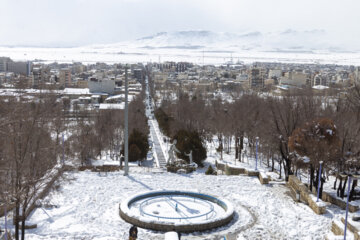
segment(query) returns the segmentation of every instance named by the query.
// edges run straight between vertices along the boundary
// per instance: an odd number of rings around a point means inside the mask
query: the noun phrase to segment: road
[[[166,158],[160,142],[163,139],[158,139],[160,138],[157,132],[159,132],[158,125],[155,118],[154,119],[153,110],[153,106],[151,98],[149,91],[148,80],[147,76],[145,81],[146,85],[146,98],[145,102],[146,108],[146,114],[148,118],[148,122],[150,129],[150,136],[153,141],[153,145],[152,147],[156,154],[156,158],[157,167],[161,168],[165,168],[166,166]]]

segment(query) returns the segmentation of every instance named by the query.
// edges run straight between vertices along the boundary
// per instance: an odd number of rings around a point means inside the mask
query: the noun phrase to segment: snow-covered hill
[[[354,65],[360,65],[360,44],[350,45],[334,41],[328,33],[322,30],[300,31],[289,29],[281,32],[261,32],[255,31],[251,32],[235,33],[203,31],[188,31],[164,32],[130,41],[108,44],[99,44],[73,48],[46,48],[0,47],[0,56],[8,56],[15,60],[41,60],[47,62],[69,62],[80,61],[85,63],[96,62],[106,62],[110,63],[119,62],[128,63],[162,61],[186,61],[198,64],[221,64],[231,61],[241,61],[247,63],[258,61],[264,62],[311,63]]]
[[[298,31],[289,29],[282,32],[270,32],[264,33],[256,31],[254,32],[234,33],[222,32],[200,31],[188,31],[166,32],[162,32],[135,40],[130,42],[123,42],[114,44],[100,45],[92,46],[95,48],[112,48],[129,46],[146,49],[194,49],[220,51],[224,52],[226,51],[253,50],[258,51],[308,53],[317,52],[340,52],[349,51],[350,49],[339,43],[334,43],[324,30]]]

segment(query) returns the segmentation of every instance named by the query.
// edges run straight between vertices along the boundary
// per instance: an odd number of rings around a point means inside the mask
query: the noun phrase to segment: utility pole
[[[64,141],[64,133],[62,133],[62,151],[63,149],[62,154],[62,166],[64,166],[65,162],[65,156]]]
[[[259,141],[259,137],[256,137],[256,156],[255,171],[259,170],[257,169],[258,155],[258,149]]]
[[[125,137],[124,135],[125,142],[124,146],[125,160],[125,167],[124,176],[128,176],[129,175],[128,156],[128,76],[127,69],[128,71],[128,67],[126,64],[125,69]]]

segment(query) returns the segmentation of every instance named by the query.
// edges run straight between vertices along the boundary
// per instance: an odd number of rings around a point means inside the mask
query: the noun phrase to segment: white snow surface
[[[360,51],[358,47],[348,49],[342,43],[335,47],[327,42],[328,36],[322,31],[317,30],[313,31],[297,32],[290,29],[284,32],[272,33],[249,32],[240,34],[226,33],[220,33],[205,31],[184,31],[168,33],[162,33],[132,41],[109,44],[101,44],[88,46],[68,48],[47,48],[25,47],[0,47],[0,56],[6,56],[18,61],[37,61],[66,63],[77,62],[92,63],[96,62],[119,63],[130,63],[164,61],[186,61],[201,64],[223,64],[227,62],[240,62],[251,63],[257,61],[261,62],[310,63],[353,65],[360,65]]]
[[[188,175],[165,173],[144,172],[143,168],[131,167],[129,177],[123,176],[123,172],[108,173],[105,177],[93,172],[70,172],[65,174],[67,181],[62,181],[60,190],[51,192],[44,201],[56,206],[55,208],[37,209],[29,219],[29,223],[39,225],[36,229],[27,231],[27,239],[126,239],[130,225],[121,219],[119,215],[119,205],[121,201],[134,194],[150,190],[175,189],[201,192],[228,199],[234,206],[237,213],[246,213],[235,215],[235,220],[226,226],[211,232],[199,233],[184,236],[183,239],[202,239],[206,237],[211,240],[229,233],[234,233],[248,239],[320,239],[329,231],[332,218],[328,215],[318,216],[307,206],[296,203],[286,194],[287,189],[284,185],[274,184],[269,186],[261,185],[257,178],[244,176],[207,176],[201,173],[195,173]],[[163,234],[139,228],[139,239],[163,239]]]

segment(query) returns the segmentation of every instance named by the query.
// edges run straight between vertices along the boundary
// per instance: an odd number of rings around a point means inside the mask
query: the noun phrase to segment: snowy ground
[[[205,162],[205,167],[191,174],[175,174],[153,167],[155,160],[150,151],[145,167],[139,167],[135,164],[130,166],[130,176],[124,177],[122,171],[102,174],[87,171],[83,172],[67,172],[59,181],[57,190],[53,190],[43,201],[43,208],[36,209],[28,219],[28,224],[37,224],[37,229],[27,230],[27,239],[127,239],[127,235],[130,225],[121,219],[119,215],[119,205],[123,199],[140,192],[163,189],[196,191],[226,199],[234,205],[236,213],[234,220],[228,225],[214,231],[184,235],[182,239],[221,239],[226,235],[236,239],[322,239],[330,230],[332,220],[345,215],[344,211],[334,206],[328,206],[326,214],[322,215],[317,215],[307,206],[301,203],[294,202],[288,194],[288,189],[281,180],[272,182],[268,185],[261,185],[256,177],[240,176],[228,176],[224,175],[210,176],[204,174],[208,165],[214,165],[215,160],[219,161],[220,155],[215,151],[216,143],[212,143],[208,146],[208,156]],[[164,234],[143,229],[139,229],[139,240],[164,239]],[[254,158],[245,158],[245,163],[235,163],[247,168],[255,168]],[[233,153],[223,155],[223,161],[235,165]],[[97,164],[118,164],[118,162],[110,160],[106,155],[101,161],[97,160]],[[258,167],[262,171],[266,172],[267,168],[260,161]],[[4,218],[0,218],[0,227],[4,229]],[[161,148],[166,152],[167,144],[161,143]],[[157,134],[162,137],[161,133],[157,128]],[[277,176],[272,176],[273,180]]]
[[[219,65],[230,61],[233,57],[246,63],[259,62],[281,62],[286,63],[325,64],[358,65],[360,62],[360,57],[358,52],[330,53],[321,52],[317,53],[285,52],[277,52],[257,50],[245,50],[228,48],[224,48],[211,49],[203,56],[203,50],[166,48],[147,49],[142,46],[127,45],[118,47],[102,48],[103,49],[89,47],[69,48],[48,48],[14,47],[0,47],[0,56],[5,56],[17,61],[42,61],[46,63],[57,62],[61,63],[82,62],[86,64],[98,62],[115,63],[125,63],[152,62],[157,61],[160,57],[162,62],[167,61],[183,62],[181,61],[192,62],[198,64],[212,64]]]
[[[93,172],[69,172],[65,174],[65,178],[61,180],[59,189],[50,193],[43,202],[49,206],[35,210],[29,219],[29,224],[38,224],[36,229],[27,231],[27,239],[127,239],[127,235],[130,225],[121,219],[119,215],[119,205],[122,200],[134,194],[149,190],[160,190],[164,189],[197,191],[227,199],[235,206],[236,215],[235,220],[226,226],[209,232],[197,233],[186,235],[181,239],[219,239],[228,234],[239,239],[323,239],[324,235],[330,231],[332,219],[344,216],[344,212],[333,206],[329,207],[327,213],[323,215],[317,215],[306,205],[294,202],[288,195],[288,191],[283,182],[272,182],[268,185],[261,185],[256,177],[219,175],[215,176],[208,176],[204,174],[206,167],[188,175],[167,173],[160,169],[148,167],[139,167],[133,164],[130,168],[130,177],[124,177],[122,172],[115,172],[101,175]],[[155,232],[139,228],[139,240],[158,239],[164,239],[163,233]],[[209,143],[208,157],[204,166],[212,164],[221,157]],[[254,168],[254,159],[250,158],[241,164],[250,168]],[[234,163],[233,153],[222,156],[225,162]],[[108,159],[102,159],[103,164],[110,163]],[[3,217],[0,221],[0,227],[4,227]],[[260,169],[266,170],[264,166],[259,164]]]
[[[257,178],[244,176],[209,176],[199,173],[187,175],[145,172],[142,168],[132,167],[130,177],[124,177],[122,172],[108,173],[106,176],[91,172],[72,172],[64,174],[67,180],[62,180],[61,187],[58,191],[54,191],[43,201],[55,207],[36,210],[29,219],[29,223],[38,224],[38,228],[27,232],[27,239],[123,239],[130,226],[120,218],[118,210],[119,204],[124,198],[142,191],[168,189],[197,191],[215,195],[228,200],[233,203],[237,212],[245,213],[243,209],[247,209],[246,214],[237,215],[235,220],[224,228],[208,232],[185,236],[183,239],[214,239],[232,232],[246,239],[321,239],[325,233],[329,232],[332,214],[328,213],[322,216],[317,215],[307,206],[296,203],[286,194],[287,188],[282,185],[274,184],[267,186],[260,184]],[[163,239],[163,234],[141,229],[139,229],[139,239]]]

